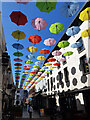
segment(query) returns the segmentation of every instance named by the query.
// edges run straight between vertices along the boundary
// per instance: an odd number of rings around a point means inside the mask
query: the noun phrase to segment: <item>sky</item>
[[[24,48],[25,49],[21,50],[18,51],[23,53],[23,56],[19,58],[23,60],[21,63],[22,64],[22,68],[21,70],[22,72],[25,64],[25,61],[29,59],[26,58],[26,55],[28,55],[31,53],[27,51],[26,48],[30,46],[34,46],[33,43],[29,42],[28,37],[31,35],[37,34],[37,35],[41,36],[42,40],[41,42],[36,44],[35,47],[37,47],[38,51],[35,53],[32,54],[35,55],[35,59],[33,59],[33,63],[31,65],[29,72],[29,74],[31,70],[35,64],[33,64],[37,61],[36,57],[42,55],[39,51],[44,48],[49,49],[51,51],[56,44],[52,46],[53,47],[49,47],[43,44],[44,40],[49,38],[53,38],[57,41],[55,42],[57,43],[63,34],[70,24],[77,14],[84,4],[84,2],[79,2],[79,9],[74,16],[70,17],[65,17],[60,13],[60,9],[64,3],[65,2],[57,2],[56,7],[56,8],[49,13],[41,12],[36,6],[36,2],[30,2],[26,4],[21,4],[14,2],[2,2],[2,21],[5,37],[7,49],[8,54],[10,55],[11,63],[12,70],[14,83],[15,83],[15,72],[14,65],[16,62],[12,59],[16,58],[18,58],[13,55],[14,52],[18,52],[17,51],[16,49],[12,47],[12,44],[17,43],[23,44]],[[18,26],[14,23],[11,20],[9,16],[12,12],[13,11],[20,11],[27,16],[27,18],[28,22],[23,26],[22,25]],[[47,24],[46,28],[40,31],[37,30],[32,27],[31,23],[32,19],[37,18],[35,17],[39,17],[45,19],[45,20],[47,23]],[[61,32],[57,34],[54,34],[49,31],[49,27],[52,26],[50,25],[57,22],[61,22],[60,23],[64,24],[65,29]],[[17,40],[18,39],[13,38],[11,35],[13,31],[15,31],[18,30],[22,31],[26,34],[26,38],[21,40],[20,39],[18,43]],[[21,71],[21,75],[22,77],[22,73]],[[46,58],[48,55],[47,53]],[[28,75],[27,76],[28,78]]]

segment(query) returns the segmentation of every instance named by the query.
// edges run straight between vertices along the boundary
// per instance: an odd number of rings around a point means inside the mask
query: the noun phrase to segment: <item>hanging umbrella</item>
[[[51,67],[49,68],[52,69],[56,68],[57,67],[53,66]]]
[[[38,68],[33,68],[32,71],[38,71]]]
[[[27,67],[22,70],[29,70],[31,69]]]
[[[67,41],[62,41],[58,43],[58,47],[60,48],[64,48],[69,46],[70,43]]]
[[[38,72],[39,75],[43,74],[41,73],[43,72]]]
[[[26,67],[31,67],[31,65],[30,64],[27,64],[23,66],[25,67],[28,68]]]
[[[51,38],[47,38],[49,39],[44,40],[44,44],[47,46],[51,46],[55,44],[56,43],[55,39]]]
[[[46,63],[43,65],[47,66],[51,66],[53,64],[49,63]]]
[[[30,73],[30,74],[34,74],[37,73],[33,71],[31,72]]]
[[[41,30],[46,28],[47,24],[45,20],[41,18],[40,18],[36,17],[38,18],[32,19],[32,23],[30,24],[35,28],[33,29]]]
[[[55,62],[57,60],[54,58],[50,58],[46,60],[50,62]]]
[[[41,69],[38,71],[44,72],[45,70],[46,69]]]
[[[48,69],[47,72],[52,71],[52,69]]]
[[[17,72],[16,74],[15,72],[15,75],[19,75],[21,74]]]
[[[20,67],[15,67],[15,69],[23,69]]]
[[[58,50],[56,50],[52,52],[52,55],[55,56],[60,56],[62,53]]]
[[[68,28],[66,32],[67,35],[69,36],[73,36],[79,33],[80,29],[81,28],[77,26],[73,26],[69,28]]]
[[[65,58],[61,58],[57,61],[62,62],[66,61],[66,59]]]
[[[32,47],[28,47],[27,50],[28,51],[32,53],[37,52],[38,51],[36,47],[30,46]]]
[[[33,68],[40,68],[40,66],[36,65],[34,65]]]
[[[15,56],[19,56],[17,57],[23,56],[23,53],[19,52],[14,52],[13,55]]]
[[[33,74],[29,74],[29,76],[36,76]]]
[[[36,57],[32,54],[30,54],[25,57],[28,59],[34,59]]]
[[[35,61],[35,65],[42,65],[42,62],[41,61],[37,61],[36,63]]]
[[[42,69],[48,69],[48,67],[44,66],[43,65]]]
[[[30,64],[34,62],[30,60],[28,60],[24,62],[27,64]]]
[[[87,8],[83,10],[80,14],[79,18],[81,21],[90,20],[90,7],[87,7]]]
[[[22,75],[22,78],[26,78],[26,75]]]
[[[50,2],[47,1],[43,2],[41,1],[40,3],[40,0],[38,0],[36,3],[36,5],[39,9],[41,12],[45,12],[49,13],[50,12],[56,8],[56,2],[57,4],[56,0],[53,1],[55,2],[50,1],[52,2],[48,1]]]
[[[20,63],[15,63],[14,66],[22,66],[22,64]]]
[[[41,60],[42,61],[46,59],[44,56],[39,56],[38,55],[37,60]]]
[[[61,64],[57,62],[52,65],[56,66],[60,66]]]
[[[69,56],[73,54],[73,52],[71,51],[67,51],[69,52],[66,52],[62,55],[65,56]]]
[[[82,42],[77,42],[73,44],[70,46],[73,48],[78,48],[82,46]]]
[[[75,2],[77,3],[73,2],[67,2],[63,3],[63,4],[61,8],[60,7],[60,12],[62,15],[63,16],[67,17],[71,17],[75,15],[75,14],[79,9],[79,3]]]
[[[22,62],[22,59],[16,58],[13,60],[17,62]]]
[[[38,74],[35,76],[39,77],[42,75]]]
[[[45,72],[45,74],[49,74],[51,72]]]
[[[55,33],[56,34],[63,31],[64,27],[65,26],[61,23],[57,22],[57,23],[52,24],[49,29],[51,33]]]
[[[16,0],[17,3],[26,4],[31,1],[33,0]]]
[[[18,50],[22,50],[24,47],[24,46],[18,43],[15,43],[11,46],[14,46],[12,47]]]
[[[45,78],[45,76],[41,76],[41,78]]]
[[[27,80],[26,83],[29,83],[30,81],[31,80]]]
[[[40,36],[38,35],[32,35],[28,38],[29,40],[29,42],[31,42],[35,44],[40,42],[42,40]]]
[[[24,32],[17,30],[15,31],[13,31],[11,35],[14,37],[12,38],[18,39],[18,41],[22,39],[25,39],[26,35]]]
[[[42,49],[41,48],[40,53],[46,55],[44,54],[49,54],[51,52],[47,49]]]
[[[23,73],[30,73],[27,71],[23,71]]]
[[[20,25],[24,25],[28,22],[27,19],[27,18],[22,12],[18,11],[13,11],[10,15],[11,21],[13,22],[19,26]]]
[[[16,70],[15,72],[22,72],[20,70]]]
[[[35,78],[39,78],[39,76],[35,76]]]
[[[20,76],[19,75],[15,75],[15,78],[20,78]]]
[[[90,28],[89,28],[85,30],[81,33],[81,37],[90,37]]]

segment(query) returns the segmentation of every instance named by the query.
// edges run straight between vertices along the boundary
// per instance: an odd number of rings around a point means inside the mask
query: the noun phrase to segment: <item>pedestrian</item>
[[[32,118],[32,114],[33,110],[32,106],[29,104],[28,109],[27,107],[30,118]]]

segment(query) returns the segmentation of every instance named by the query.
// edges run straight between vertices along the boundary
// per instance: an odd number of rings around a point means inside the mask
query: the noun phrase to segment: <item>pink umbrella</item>
[[[54,56],[58,56],[62,54],[59,50],[56,50],[52,52],[53,57]]]
[[[62,58],[57,61],[62,62],[66,61],[66,59],[64,58]]]
[[[31,65],[30,64],[26,64],[26,65],[23,66],[25,67],[31,67]]]
[[[15,77],[21,77],[19,75],[15,75]]]
[[[31,1],[33,0],[16,0],[17,3],[26,4]]]
[[[38,69],[37,68],[33,68],[32,71],[38,71]]]
[[[47,24],[45,20],[41,18],[40,18],[36,17],[38,18],[32,19],[32,23],[31,24],[34,28],[35,29],[41,30],[46,28]]]
[[[55,44],[56,42],[56,40],[52,38],[47,38],[49,39],[44,40],[44,44],[47,46],[51,46]]]
[[[39,75],[43,74],[41,73],[43,72],[38,72]]]

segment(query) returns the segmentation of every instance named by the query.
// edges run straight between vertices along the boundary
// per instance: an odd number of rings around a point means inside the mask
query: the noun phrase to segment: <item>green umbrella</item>
[[[45,74],[49,74],[49,72],[45,72]]]
[[[20,73],[15,73],[15,75],[20,75]]]
[[[40,68],[40,66],[36,65],[34,65],[33,68]]]
[[[19,52],[14,52],[13,55],[15,56],[19,56],[17,57],[22,56],[23,56],[23,53]]]
[[[71,51],[67,51],[69,52],[66,52],[62,55],[65,56],[69,56],[73,54],[73,52]]]
[[[45,70],[46,69],[41,69],[38,71],[44,72]]]
[[[45,1],[42,2],[42,0],[37,0],[36,6],[38,7],[41,12],[47,12],[48,13],[56,8],[57,1],[55,0],[53,1],[55,2],[50,1],[52,2],[47,1],[43,2]],[[41,1],[41,2],[40,3],[40,1]]]
[[[26,75],[21,76],[24,78],[26,78]]]
[[[52,24],[49,29],[51,33],[55,33],[56,34],[60,32],[62,32],[63,28],[64,30],[64,25],[61,23],[57,22],[57,23]]]
[[[30,64],[34,62],[30,60],[28,60],[24,62],[27,64]]]
[[[70,43],[67,41],[62,41],[58,43],[58,47],[60,48],[64,48],[69,46]]]
[[[27,78],[31,80],[33,78]]]

